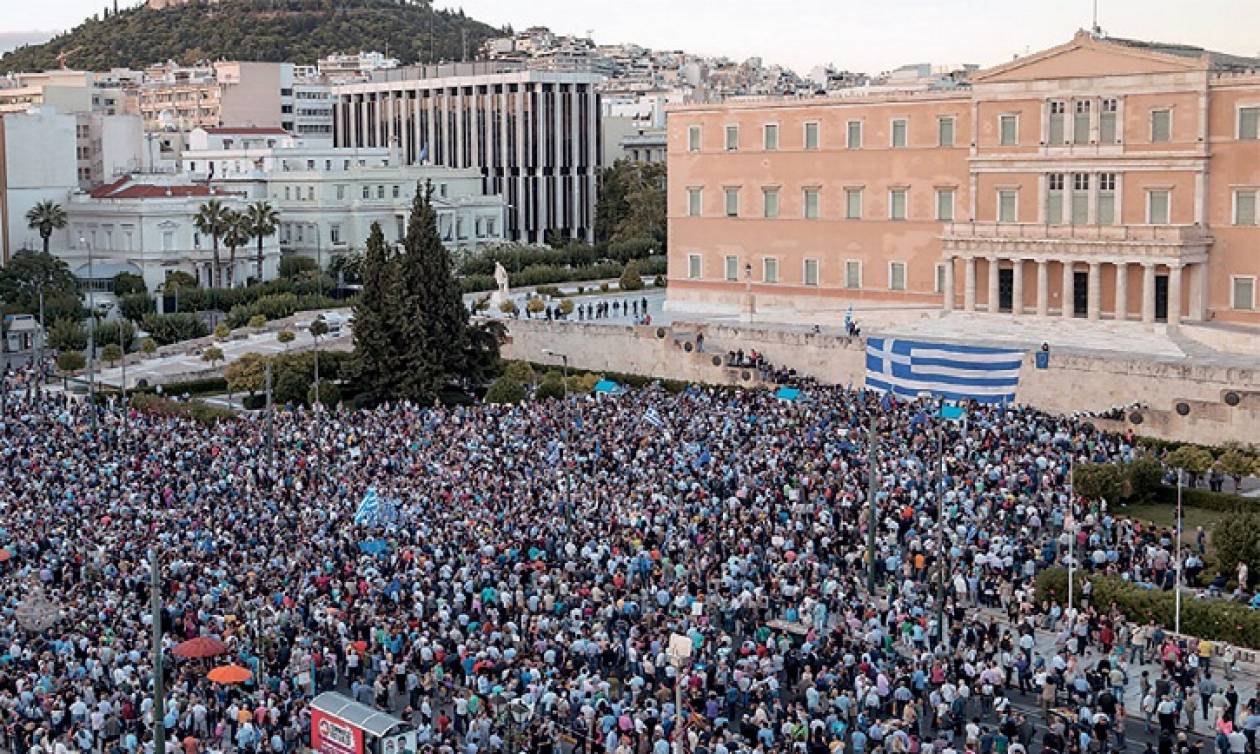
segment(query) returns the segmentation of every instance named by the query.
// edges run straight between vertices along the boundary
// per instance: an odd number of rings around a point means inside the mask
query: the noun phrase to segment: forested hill
[[[220,0],[212,3],[204,1],[157,10],[142,6],[113,13],[107,10],[44,44],[24,46],[0,57],[0,72],[47,70],[58,67],[58,54],[65,52],[67,68],[83,70],[107,70],[113,67],[139,68],[169,60],[185,63],[217,59],[291,62],[311,65],[320,57],[335,52],[352,53],[364,50],[387,52],[404,64],[462,59],[465,43],[471,60],[484,39],[503,32],[465,16],[461,10],[432,10],[423,0]]]

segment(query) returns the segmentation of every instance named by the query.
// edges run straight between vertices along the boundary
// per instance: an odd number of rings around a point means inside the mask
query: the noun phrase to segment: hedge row
[[[1235,494],[1215,492],[1193,488],[1182,488],[1182,505],[1222,512],[1260,512],[1260,498],[1248,498]],[[1162,486],[1157,490],[1154,498],[1155,502],[1175,505],[1177,500],[1177,488],[1169,486]]]
[[[514,287],[529,286],[619,278],[624,270],[624,265],[617,262],[603,262],[588,266],[567,267],[556,265],[533,265],[526,267],[519,272],[509,274],[510,285]],[[492,274],[470,274],[459,279],[463,293],[493,291],[498,287]],[[637,261],[640,273],[646,276],[664,274],[667,269],[667,260],[662,254]]]
[[[184,417],[208,426],[234,417],[234,413],[228,409],[212,406],[201,401],[177,402],[154,394],[142,393],[131,396],[131,404],[137,411],[162,416]]]
[[[1244,605],[1220,599],[1196,599],[1192,594],[1182,593],[1180,628],[1184,634],[1225,642],[1253,649],[1260,649],[1260,611],[1254,611]],[[1152,620],[1170,630],[1175,626],[1175,594],[1171,591],[1144,588],[1114,576],[1092,575],[1079,570],[1075,575],[1076,585],[1075,594],[1078,598],[1086,579],[1093,583],[1092,603],[1104,612],[1114,603],[1131,622],[1144,623]],[[1036,578],[1037,600],[1065,601],[1067,592],[1067,571],[1061,567],[1043,570]]]

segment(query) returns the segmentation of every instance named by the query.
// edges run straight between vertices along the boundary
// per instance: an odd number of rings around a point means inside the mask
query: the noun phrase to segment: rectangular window
[[[1044,221],[1048,224],[1061,224],[1063,219],[1063,207],[1064,173],[1050,173],[1047,178],[1046,216]]]
[[[738,150],[739,144],[739,127],[735,125],[728,125],[725,129],[725,147],[727,151],[734,151]]]
[[[1018,115],[1002,115],[999,120],[1000,140],[1000,145],[1005,146],[1014,146],[1018,144]]]
[[[691,125],[688,130],[688,151],[693,152],[699,152],[701,147],[701,127],[697,125]]]
[[[768,257],[763,259],[763,282],[768,283],[775,283],[779,282],[778,269],[778,259]]]
[[[291,186],[285,186],[284,193],[284,197],[286,201],[291,200]]]
[[[1101,100],[1099,131],[1099,144],[1112,144],[1117,143],[1117,124],[1118,102],[1114,97]]]
[[[891,147],[896,148],[904,148],[907,144],[907,121],[904,119],[894,119],[891,123]]]
[[[333,244],[338,244],[342,243],[341,236],[341,228],[339,224],[330,224],[329,230],[330,242]]]
[[[1235,191],[1234,204],[1234,225],[1252,226],[1256,225],[1257,190],[1253,190]]]
[[[739,188],[724,188],[725,204],[725,213],[727,217],[738,217],[739,211]]]
[[[950,189],[936,189],[936,219],[942,221],[954,221],[954,201],[955,191],[951,187]]]
[[[344,200],[345,196],[345,185],[335,185],[336,200]]]
[[[1090,175],[1086,173],[1073,173],[1073,184],[1071,214],[1071,222],[1075,225],[1084,225],[1088,223],[1088,211],[1090,180]]]
[[[1260,107],[1244,107],[1239,109],[1238,114],[1238,139],[1254,140],[1260,138]]]
[[[907,189],[892,189],[889,195],[889,220],[905,220],[907,216]]]
[[[1074,107],[1073,140],[1074,144],[1085,144],[1089,142],[1089,135],[1091,123],[1091,100],[1077,100]]]
[[[955,136],[955,119],[952,117],[940,117],[938,120],[938,146],[945,147],[950,147],[954,146]]]
[[[728,281],[738,281],[738,258],[735,256],[726,256],[724,260],[724,265],[725,279]]]
[[[862,121],[848,121],[847,126],[846,145],[848,149],[860,149],[862,146]]]
[[[1240,310],[1255,310],[1255,277],[1233,277],[1232,282],[1232,308]]]
[[[370,199],[370,186],[366,185],[362,185],[362,199]]]
[[[385,199],[385,187],[382,185],[377,185],[377,199]]]
[[[998,193],[998,221],[1006,223],[1014,223],[1018,221],[1017,216],[1017,205],[1018,193],[1014,190],[1000,190]]]
[[[1167,142],[1171,141],[1171,111],[1167,109],[1151,110],[1151,142]]]
[[[803,283],[808,286],[817,286],[819,277],[819,264],[817,259],[806,259],[804,262]]]
[[[804,216],[807,219],[815,219],[819,217],[819,190],[815,188],[804,189],[803,194]]]
[[[851,188],[845,190],[846,198],[846,219],[861,219],[862,215],[862,199],[863,191],[859,188]]]
[[[763,131],[763,148],[767,151],[773,151],[778,149],[778,124],[765,124]]]
[[[702,189],[696,188],[692,188],[688,190],[688,216],[695,217],[701,216],[702,202]]]
[[[688,278],[694,280],[701,279],[701,271],[702,259],[700,254],[688,254]]]
[[[1116,206],[1116,173],[1103,173],[1098,175],[1098,196],[1096,212],[1098,225],[1112,225],[1116,224],[1115,210]]]
[[[1066,102],[1056,100],[1049,103],[1049,112],[1047,140],[1049,145],[1059,145],[1065,143],[1065,120]]]
[[[779,190],[776,188],[763,189],[763,216],[766,218],[777,218],[779,215]]]
[[[889,289],[896,291],[905,291],[906,267],[904,263],[900,262],[891,262],[889,265]]]
[[[400,198],[400,185],[392,185],[392,198],[396,199]]]
[[[861,261],[846,261],[845,268],[845,287],[851,289],[857,289],[861,288]]]
[[[820,149],[820,135],[818,123],[805,123],[804,149],[812,151]]]
[[[1170,210],[1170,190],[1148,190],[1148,224],[1169,224]]]
[[[939,263],[935,265],[935,275],[934,292],[939,293],[944,293],[946,286],[946,264],[951,264],[952,262],[948,263]]]

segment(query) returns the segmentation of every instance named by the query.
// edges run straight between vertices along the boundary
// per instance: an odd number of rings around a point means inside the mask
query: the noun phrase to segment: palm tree
[[[244,212],[229,211],[227,224],[222,241],[229,247],[229,260],[227,282],[229,288],[234,285],[235,258],[237,248],[246,245],[251,238],[251,226],[248,218]]]
[[[198,232],[211,236],[213,243],[213,259],[214,283],[215,287],[221,287],[222,281],[219,252],[219,244],[221,236],[226,232],[230,211],[219,199],[210,199],[200,207],[198,212],[194,219],[194,223]]]
[[[67,217],[63,208],[54,201],[46,200],[38,203],[29,209],[25,216],[28,223],[28,228],[37,229],[43,242],[43,252],[48,255],[51,233],[55,230],[65,228],[67,224]]]
[[[276,232],[279,224],[279,216],[277,210],[267,202],[260,200],[248,206],[245,212],[252,237],[257,240],[257,278],[260,283],[263,278],[264,254],[263,249],[265,237],[272,235]]]

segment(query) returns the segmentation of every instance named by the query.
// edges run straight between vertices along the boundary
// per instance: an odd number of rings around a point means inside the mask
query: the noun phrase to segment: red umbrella
[[[202,636],[182,642],[174,648],[173,653],[177,656],[187,658],[203,658],[217,656],[228,652],[227,647],[221,642],[210,637]]]

